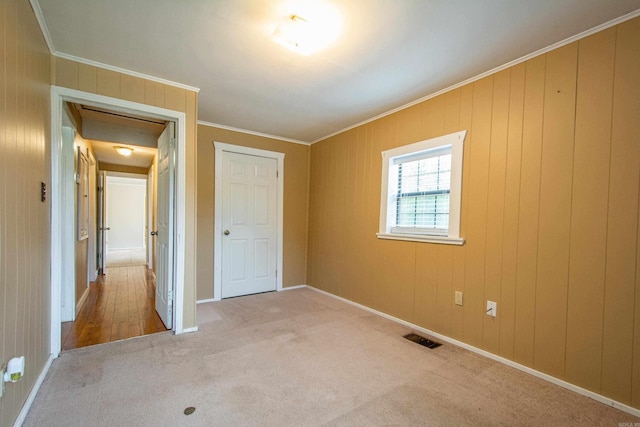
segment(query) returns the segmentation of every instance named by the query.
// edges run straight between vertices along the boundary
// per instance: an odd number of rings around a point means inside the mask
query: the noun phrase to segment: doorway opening
[[[63,320],[75,320],[80,308],[90,302],[87,291],[81,299],[69,286],[71,273],[94,285],[114,285],[129,280],[145,284],[137,294],[147,294],[158,288],[153,276],[148,274],[147,267],[165,269],[163,288],[170,298],[164,298],[164,313],[160,313],[163,322],[177,334],[182,333],[182,308],[184,281],[184,241],[179,237],[184,234],[184,204],[180,203],[185,193],[185,164],[184,153],[186,141],[185,123],[187,118],[184,113],[78,91],[52,86],[52,165],[51,196],[52,203],[51,276],[52,289],[51,324],[51,353],[57,357],[62,347],[62,332],[61,324]],[[170,246],[171,254],[159,261],[156,253],[149,245],[157,231],[149,221],[155,215],[147,211],[150,205],[157,209],[157,203],[149,203],[146,196],[153,193],[147,184],[143,187],[142,220],[145,235],[137,240],[144,250],[142,265],[107,267],[104,232],[108,232],[108,226],[98,213],[98,202],[102,201],[104,208],[104,189],[106,185],[106,171],[132,173],[113,161],[101,157],[98,151],[105,150],[112,156],[118,156],[112,143],[124,141],[117,139],[96,137],[95,133],[114,132],[113,120],[128,120],[145,121],[154,125],[162,123],[166,156],[169,160],[165,170],[171,171],[169,183],[154,192],[164,201],[169,220],[165,225],[164,247]],[[69,128],[69,116],[76,127],[81,120],[81,138],[93,144],[90,150],[83,146],[77,150],[73,161],[65,161],[64,127]],[[88,248],[86,262],[78,262],[70,247],[84,241]],[[70,111],[69,105],[80,105],[86,115],[109,115],[109,120],[83,120],[81,113]],[[79,158],[92,159],[99,172],[95,175],[78,168]],[[89,215],[86,222],[79,206],[88,199],[87,207],[94,206],[91,188],[96,188],[94,212],[96,219]],[[137,171],[147,182],[157,164],[157,160]],[[65,224],[71,213],[76,215],[76,225],[70,228],[79,232],[71,235]],[[130,143],[134,150],[143,153],[148,148],[152,148],[154,158],[158,148]],[[95,177],[94,184],[87,184],[85,192],[78,189],[86,172],[88,182]],[[74,164],[70,189],[75,191],[65,191],[70,164]],[[76,266],[85,263],[85,273],[76,275]],[[146,311],[155,307],[153,303],[140,306]],[[103,296],[92,298],[93,302],[104,300]],[[87,227],[76,226],[87,223]],[[94,240],[90,243],[90,234]]]
[[[73,161],[66,162],[62,175],[68,185],[69,197],[63,208],[67,213],[67,220],[78,233],[68,233],[63,237],[68,249],[68,259],[73,258],[76,269],[69,268],[63,288],[62,350],[66,350],[154,333],[167,330],[164,321],[156,311],[156,297],[155,250],[147,251],[147,246],[152,247],[156,244],[150,231],[156,228],[157,187],[148,174],[157,162],[157,141],[169,124],[164,120],[128,115],[75,103],[65,102],[63,121],[63,152],[75,157]]]
[[[107,173],[106,184],[106,192],[105,221],[109,229],[105,231],[106,267],[117,267],[146,265],[148,253],[147,248],[147,216],[146,212],[147,206],[147,176],[121,173]]]

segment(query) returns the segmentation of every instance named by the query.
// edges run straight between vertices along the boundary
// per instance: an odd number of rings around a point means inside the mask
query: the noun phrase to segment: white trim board
[[[14,423],[14,427],[21,427],[46,377],[50,369],[52,363],[55,358],[55,355],[50,355],[46,362],[36,381],[27,398],[19,414]]]
[[[283,288],[279,290],[281,291],[286,291],[304,288],[308,286],[305,284],[301,284],[303,285],[297,285],[286,287],[281,287]],[[195,304],[203,304],[218,301],[214,298],[210,298],[208,299],[197,300]]]
[[[215,163],[214,168],[215,172],[214,219],[214,280],[213,287],[214,291],[213,300],[218,302],[222,299],[221,295],[222,269],[222,189],[222,154],[223,151],[269,158],[277,160],[278,179],[277,182],[277,200],[276,205],[277,213],[276,228],[277,226],[276,254],[277,258],[276,267],[277,271],[276,284],[276,291],[283,290],[282,286],[283,268],[283,240],[284,174],[284,160],[285,154],[277,152],[213,141],[215,149]]]
[[[509,62],[477,75],[463,81],[420,98],[368,119],[362,121],[330,134],[322,137],[310,142],[311,145],[350,130],[374,121],[408,108],[425,101],[479,80],[490,75],[495,74],[501,71],[566,45],[587,37],[603,30],[640,16],[640,8],[634,11],[560,41]]]
[[[34,12],[37,21],[39,25],[44,38],[46,43],[49,50],[52,54],[56,51],[45,19],[41,9],[37,0],[30,0],[30,4]]]
[[[284,291],[287,291],[299,289],[308,287],[308,285],[304,284],[300,284],[302,285],[297,285],[286,287],[284,287],[280,290]]]
[[[579,394],[590,398],[606,405],[638,417],[640,417],[640,410],[607,397],[575,385],[565,381],[502,357],[430,330],[363,305],[306,284],[306,287],[317,292],[341,301],[364,310],[418,331],[488,358],[524,372]]]
[[[55,51],[52,54],[57,57],[88,65],[136,77],[175,87],[199,93],[200,92],[200,88],[154,76],[110,65],[61,52]]]
[[[62,142],[61,135],[63,103],[67,101],[86,104],[127,113],[142,115],[176,122],[177,136],[176,158],[175,225],[176,238],[174,292],[174,334],[183,334],[184,293],[186,213],[185,209],[186,185],[186,117],[185,113],[119,99],[51,85],[51,184],[50,188],[51,214],[51,322],[50,338],[51,353],[55,358],[61,350],[60,307],[62,271],[61,249],[62,245],[61,225],[62,217],[61,213],[62,201],[60,188],[61,172],[61,156]]]
[[[197,124],[205,126],[211,127],[242,133],[281,141],[304,145],[310,145],[310,143],[303,141],[280,136],[263,133],[224,125],[209,122],[201,120],[198,120]]]

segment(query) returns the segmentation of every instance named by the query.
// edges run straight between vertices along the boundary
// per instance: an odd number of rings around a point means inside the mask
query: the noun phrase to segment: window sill
[[[385,233],[376,233],[378,239],[395,240],[429,243],[443,244],[454,245],[463,245],[465,241],[464,238],[456,238],[444,236],[409,234]]]

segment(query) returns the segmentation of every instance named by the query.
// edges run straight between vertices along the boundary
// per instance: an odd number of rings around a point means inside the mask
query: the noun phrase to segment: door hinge
[[[279,172],[280,171],[276,170],[276,178],[279,178]]]

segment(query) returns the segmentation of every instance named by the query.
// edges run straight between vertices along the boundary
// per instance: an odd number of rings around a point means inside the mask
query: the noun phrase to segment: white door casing
[[[62,280],[60,308],[61,312],[61,321],[74,321],[76,312],[75,283],[75,247],[76,237],[75,218],[76,214],[75,209],[75,172],[74,149],[75,130],[69,126],[65,126],[61,128],[62,146],[62,177],[61,196],[63,202],[61,207],[63,211],[62,222],[62,238],[64,242],[62,252],[62,256],[66,259],[74,260],[74,263],[66,263],[62,265]]]
[[[222,298],[232,297],[276,290],[276,217],[277,159],[227,152],[223,153],[222,252]]]
[[[174,134],[174,125],[171,121],[166,127],[158,139],[158,171],[157,175],[158,183],[157,229],[156,244],[157,263],[156,268],[156,293],[155,302],[156,310],[168,330],[172,328],[173,288],[173,209],[172,205],[174,186],[174,159],[173,150],[175,141]]]
[[[175,335],[198,330],[196,325],[187,329],[183,328],[186,233],[186,179],[187,175],[186,164],[186,113],[134,102],[52,85],[51,90],[51,173],[50,195],[51,211],[51,291],[50,352],[53,357],[57,357],[61,349],[61,305],[63,278],[63,271],[68,264],[73,267],[74,259],[62,256],[66,245],[63,238],[64,202],[61,192],[63,178],[62,149],[62,126],[64,111],[63,102],[73,102],[111,110],[162,119],[176,123],[175,202],[175,268],[173,326]]]
[[[222,249],[224,235],[223,220],[223,166],[224,152],[244,154],[276,160],[278,175],[276,185],[275,224],[276,228],[275,255],[276,276],[275,281],[276,290],[282,290],[283,240],[283,213],[284,153],[233,145],[214,141],[215,151],[215,183],[214,242],[214,267],[213,300],[220,300],[222,296],[223,248]],[[232,230],[229,230],[231,236]]]

